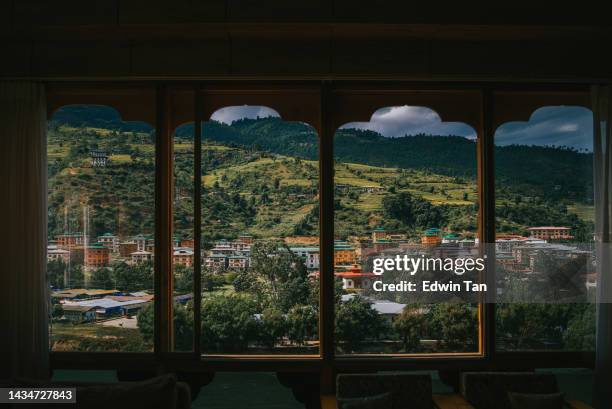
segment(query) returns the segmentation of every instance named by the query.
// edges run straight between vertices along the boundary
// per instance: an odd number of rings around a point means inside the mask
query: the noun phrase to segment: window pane
[[[154,132],[148,124],[122,121],[117,112],[111,108],[98,106],[69,106],[59,110],[48,124],[48,277],[51,290],[51,349],[55,351],[118,352],[151,351],[153,339],[153,271],[151,259],[153,251],[154,217],[155,157]]]
[[[193,321],[194,251],[194,184],[193,180],[194,162],[194,130],[193,123],[179,127],[175,132],[174,139],[174,226],[173,249],[174,305],[174,351],[193,351]]]
[[[319,267],[318,196],[318,136],[308,124],[283,121],[276,112],[266,107],[241,106],[219,109],[203,127],[202,170],[202,238],[203,252],[202,285],[202,349],[205,353],[288,354],[318,354],[318,285],[317,272]]]
[[[457,260],[478,257],[477,223],[478,201],[476,178],[476,134],[472,128],[462,123],[442,122],[438,114],[429,108],[413,106],[399,106],[378,109],[369,122],[346,124],[337,131],[334,139],[335,171],[335,244],[334,269],[336,280],[336,348],[339,354],[361,353],[388,354],[458,352],[478,352],[478,300],[456,298],[443,291],[433,297],[423,291],[427,281],[434,284],[433,276],[448,281],[450,274],[433,265],[447,260],[457,267]],[[432,270],[410,273],[410,261],[434,259]],[[413,286],[415,291],[402,287],[402,283]],[[393,289],[382,285],[396,285]],[[381,268],[388,262],[388,268]]]
[[[503,351],[526,350],[593,350],[595,335],[595,306],[590,301],[594,295],[595,285],[593,177],[592,160],[592,112],[586,108],[576,107],[549,106],[535,110],[528,122],[509,122],[499,127],[495,133],[496,199],[496,271],[498,286],[498,301],[496,319],[497,348]]]

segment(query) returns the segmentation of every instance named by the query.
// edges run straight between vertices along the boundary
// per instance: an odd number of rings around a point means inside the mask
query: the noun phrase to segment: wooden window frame
[[[77,84],[53,83],[48,85],[48,117],[61,106],[76,104],[95,104],[111,106],[119,111],[124,120],[137,120],[155,124],[156,150],[155,238],[158,255],[155,259],[155,332],[153,353],[109,353],[51,352],[52,368],[141,369],[203,371],[274,371],[319,373],[324,385],[333,385],[334,374],[340,371],[360,370],[475,369],[538,367],[594,367],[594,352],[539,351],[535,352],[498,352],[495,347],[495,303],[479,303],[479,353],[336,356],[334,343],[333,262],[333,202],[334,198],[333,137],[337,128],[346,122],[367,121],[375,110],[382,107],[407,104],[427,106],[437,111],[444,120],[465,122],[474,128],[478,134],[477,155],[477,178],[479,203],[478,232],[484,243],[495,242],[495,177],[493,136],[499,124],[512,120],[527,120],[534,110],[545,105],[574,105],[589,106],[589,88],[582,85],[490,83],[440,83],[372,81],[292,81],[272,82],[200,81],[194,82],[143,82],[112,84]],[[173,352],[172,288],[173,168],[173,132],[181,123],[194,122],[194,135],[201,134],[201,123],[220,107],[245,104],[264,105],[277,110],[283,119],[307,122],[319,133],[319,175],[321,274],[319,331],[320,351],[317,356],[239,355],[202,355],[200,348],[200,297],[194,297],[194,352]],[[479,108],[467,116],[460,106],[453,108],[455,97],[468,95]],[[194,255],[194,294],[200,293],[201,255]],[[201,138],[194,139],[194,174],[201,174]],[[201,219],[194,217],[194,247],[200,247]],[[309,103],[300,107],[292,93],[299,92],[311,93]],[[487,281],[494,284],[494,257],[489,257]],[[194,198],[200,198],[201,188],[198,178],[194,178]],[[201,214],[201,202],[194,199],[194,214]],[[350,98],[361,98],[362,104],[353,102],[349,111],[346,105]],[[435,101],[443,95],[447,102]]]

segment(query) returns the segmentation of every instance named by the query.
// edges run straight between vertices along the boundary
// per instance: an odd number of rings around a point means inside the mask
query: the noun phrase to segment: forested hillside
[[[366,233],[372,226],[383,225],[392,231],[411,232],[436,225],[456,231],[475,232],[477,210],[476,167],[476,142],[461,137],[420,135],[403,138],[386,138],[372,131],[344,129],[337,132],[334,146],[336,161],[336,233],[341,236]],[[312,128],[304,124],[285,122],[277,118],[238,120],[229,125],[212,121],[203,125],[203,227],[206,242],[247,233],[262,237],[317,234],[318,212],[318,139]],[[113,232],[124,235],[153,232],[154,195],[154,133],[144,124],[122,122],[115,112],[106,108],[60,110],[54,117],[49,130],[49,197],[50,235],[80,228],[82,205],[90,205],[92,235]],[[498,228],[503,231],[523,232],[527,226],[554,224],[569,226],[586,233],[591,218],[589,197],[591,186],[591,155],[560,147],[506,146],[496,148]],[[177,130],[175,137],[175,227],[178,236],[189,236],[192,219],[193,127],[183,126]],[[109,164],[103,168],[91,169],[89,154],[92,149],[101,149],[109,153]]]

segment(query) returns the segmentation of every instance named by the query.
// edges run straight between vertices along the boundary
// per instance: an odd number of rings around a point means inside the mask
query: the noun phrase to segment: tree
[[[142,308],[140,310],[137,315],[137,323],[139,331],[145,341],[153,342],[154,336],[154,305],[152,302],[147,304]]]
[[[84,288],[84,275],[83,266],[79,264],[71,265],[70,273],[69,288]]]
[[[574,305],[574,307],[577,312],[573,318],[571,318],[567,326],[567,330],[564,336],[564,349],[578,351],[595,351],[596,323],[595,304],[585,304],[584,306],[580,305]]]
[[[61,259],[55,259],[47,262],[47,274],[50,286],[57,288],[64,288],[66,283],[64,281],[64,274],[68,267],[65,262]]]
[[[212,292],[216,290],[217,288],[221,287],[225,284],[225,280],[223,276],[217,273],[207,270],[203,270],[201,278],[202,278],[202,289],[206,291]]]
[[[264,310],[260,318],[258,336],[258,340],[268,347],[273,348],[285,335],[287,331],[287,320],[280,310],[273,308],[269,308]]]
[[[114,289],[114,281],[112,277],[111,271],[107,268],[98,268],[92,272],[92,274],[88,284],[88,288],[107,289]]]
[[[399,316],[397,316],[393,323],[393,327],[395,331],[399,336],[402,341],[403,347],[405,352],[417,352],[419,348],[421,339],[426,325],[426,317],[417,306],[413,306],[407,305]]]
[[[118,290],[129,292],[132,291],[137,291],[145,289],[151,289],[153,286],[153,270],[151,262],[145,262],[134,265],[129,265],[124,262],[120,262],[113,265],[114,279]]]
[[[340,303],[336,308],[335,325],[336,334],[338,341],[343,342],[348,352],[356,350],[363,341],[370,339],[375,339],[387,332],[388,327],[386,322],[372,307],[371,303],[362,297],[356,296],[349,300]]]
[[[288,247],[281,247],[279,243],[271,242],[269,243],[256,243],[251,250],[251,266],[248,272],[242,273],[240,283],[242,288],[255,296],[261,309],[270,307],[280,309],[284,314],[293,306],[299,304],[307,304],[310,299],[311,285],[308,278],[307,270],[302,259],[291,251]]]
[[[296,305],[290,309],[287,315],[287,334],[290,341],[298,345],[303,345],[306,341],[315,337],[317,333],[318,325],[318,310],[314,307],[310,305]]]
[[[193,312],[191,304],[183,305],[175,303],[173,308],[174,328],[174,335],[175,349],[181,351],[188,351],[193,349]],[[143,338],[147,342],[153,342],[154,336],[154,304],[151,302],[146,305],[138,312],[137,317],[138,329]]]
[[[453,351],[464,351],[469,350],[477,344],[478,324],[477,309],[468,304],[452,303],[440,303],[431,307],[430,316],[431,324],[437,331],[440,342],[446,349]]]
[[[193,348],[193,330],[194,326],[193,313],[193,308],[191,303],[184,305],[176,303],[175,302],[173,310],[174,339],[175,349],[179,351],[191,351]]]
[[[203,300],[202,307],[201,319],[202,347],[206,350],[212,350],[228,352],[240,352],[247,348],[249,342],[256,338],[257,328],[257,323],[255,319],[256,306],[251,296],[243,294],[229,294],[227,295],[216,295]]]
[[[193,267],[189,267],[181,264],[174,264],[174,286],[177,291],[182,292],[189,292],[193,291]]]

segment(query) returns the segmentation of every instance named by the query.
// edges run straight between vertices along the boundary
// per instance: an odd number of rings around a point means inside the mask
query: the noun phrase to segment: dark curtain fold
[[[0,247],[3,253],[0,263],[0,312],[2,333],[0,337],[0,377],[24,377],[46,378],[49,373],[48,290],[46,271],[47,216],[46,101],[44,84],[30,82],[0,81],[0,210],[1,218]]]

